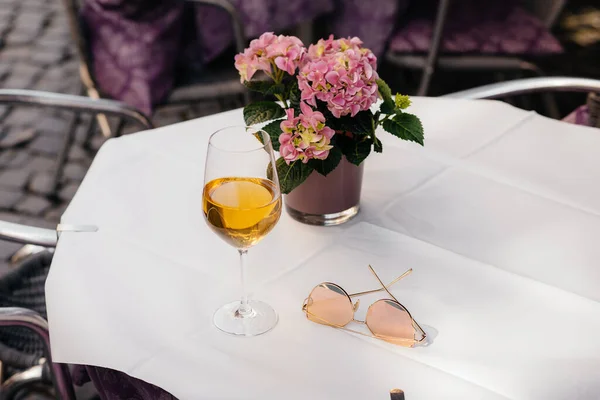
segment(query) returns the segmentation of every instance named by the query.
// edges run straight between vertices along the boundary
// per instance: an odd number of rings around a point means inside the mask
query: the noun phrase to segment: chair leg
[[[124,119],[120,118],[118,121],[117,127],[116,128],[114,132],[114,136],[116,137],[120,137],[122,135],[124,127],[126,122]]]
[[[549,117],[550,117],[554,119],[560,119],[561,117],[559,109],[556,100],[556,98],[553,93],[543,93],[542,96],[542,100],[544,104]]]
[[[90,118],[90,122],[88,126],[85,138],[82,144],[82,148],[89,150],[91,147],[91,141],[93,137],[96,132],[96,128],[98,127],[97,117]]]
[[[96,119],[101,132],[104,137],[108,139],[109,138],[113,136],[108,118],[103,114],[98,114],[97,116],[96,114]]]
[[[439,0],[438,7],[430,50],[427,56],[426,62],[420,84],[417,93],[418,96],[423,96],[427,95],[437,62],[441,45],[442,37],[451,0]]]
[[[94,129],[89,130],[83,145],[86,149],[89,145],[91,140],[91,136],[95,133],[95,129],[96,125],[99,127],[102,134],[106,139],[112,136],[111,127],[106,115],[102,114],[97,114],[93,119],[97,123],[93,124]],[[93,99],[102,99],[97,89],[90,83],[92,79],[88,77],[87,79],[82,79],[84,84],[82,90],[82,95],[87,96]]]
[[[74,140],[75,132],[78,120],[80,119],[78,117],[74,117],[71,122],[70,126],[68,128],[67,133],[64,138],[63,145],[57,157],[56,165],[51,185],[51,195],[56,195],[67,159]]]
[[[313,37],[314,33],[313,32],[314,29],[313,20],[303,22],[299,23],[296,29],[298,38],[307,46],[313,42]]]
[[[106,115],[102,114],[97,114],[95,118],[96,118],[100,130],[105,138],[110,138],[112,135],[110,124]],[[95,87],[86,84],[87,88],[86,89],[87,96],[94,99],[102,99],[98,91]]]

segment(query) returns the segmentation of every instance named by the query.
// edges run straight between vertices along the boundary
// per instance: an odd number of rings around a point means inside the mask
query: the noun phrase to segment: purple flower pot
[[[293,218],[301,222],[308,224],[325,226],[338,225],[348,221],[358,214],[360,205],[360,199],[364,162],[359,166],[350,163],[343,157],[337,168],[325,177],[315,171],[300,185],[284,198],[286,209]]]

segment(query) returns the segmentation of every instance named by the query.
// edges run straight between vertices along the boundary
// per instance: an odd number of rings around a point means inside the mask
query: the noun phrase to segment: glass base
[[[359,213],[360,206],[358,205],[337,213],[323,214],[309,214],[294,209],[286,205],[286,209],[292,218],[298,221],[306,224],[322,226],[330,226],[342,224],[354,218]]]
[[[216,327],[222,331],[230,334],[244,336],[256,336],[267,332],[274,328],[278,321],[278,316],[272,307],[265,303],[258,301],[250,301],[249,306],[253,309],[249,314],[244,316],[239,314],[240,301],[236,301],[225,305],[218,309],[213,316],[213,320]]]

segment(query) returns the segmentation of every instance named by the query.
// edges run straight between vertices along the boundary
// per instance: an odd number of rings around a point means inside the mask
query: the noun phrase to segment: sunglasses
[[[352,294],[348,294],[344,289],[335,283],[325,282],[316,286],[305,301],[302,308],[308,319],[314,322],[359,334],[364,336],[373,337],[390,343],[407,347],[413,347],[418,343],[424,342],[426,338],[426,333],[413,318],[409,312],[394,296],[388,289],[402,279],[412,273],[411,268],[386,286],[369,264],[369,268],[380,284],[382,288]],[[351,298],[382,291],[386,292],[392,299],[379,299],[368,307],[365,321],[355,320],[354,313],[359,309],[360,299],[353,303]],[[351,322],[355,322],[366,325],[372,335],[350,329],[345,327]]]

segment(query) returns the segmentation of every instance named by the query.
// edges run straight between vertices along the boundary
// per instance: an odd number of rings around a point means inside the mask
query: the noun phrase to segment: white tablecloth
[[[211,324],[213,310],[238,296],[237,253],[210,232],[203,221],[201,203],[205,150],[209,134],[221,127],[242,122],[241,109],[108,141],[100,151],[75,198],[62,218],[62,223],[99,225],[96,233],[62,233],[46,286],[53,355],[56,361],[110,367],[158,385],[181,399],[388,399],[390,388],[403,388],[408,399],[599,399],[600,393],[600,131],[553,121],[499,102],[417,98],[411,110],[422,118],[426,132],[425,148],[393,138],[381,131],[385,153],[372,155],[366,162],[361,214],[352,223],[332,228],[307,227],[290,219],[285,213],[273,233],[249,253],[249,276],[255,297],[272,304],[281,317],[277,328],[265,335],[249,339],[224,335]],[[408,349],[308,322],[301,310],[302,301],[317,283],[332,280],[352,292],[378,287],[366,265],[372,264],[387,282],[411,267],[415,272],[394,287],[394,293],[432,337],[430,346]],[[373,296],[363,299],[358,317],[363,315]]]

